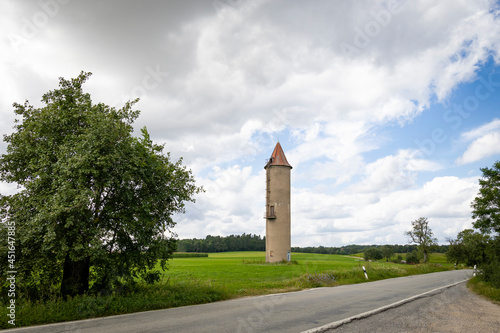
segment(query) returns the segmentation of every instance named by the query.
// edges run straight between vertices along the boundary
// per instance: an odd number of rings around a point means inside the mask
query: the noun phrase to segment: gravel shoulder
[[[448,332],[452,333],[462,332],[466,333],[481,332],[500,332],[500,306],[493,303],[473,293],[467,288],[465,282],[455,286],[403,305],[383,312],[364,319],[354,321],[337,328],[326,331],[331,333],[378,332],[391,333],[414,332]]]

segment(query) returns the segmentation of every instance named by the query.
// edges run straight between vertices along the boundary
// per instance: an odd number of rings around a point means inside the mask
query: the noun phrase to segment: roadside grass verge
[[[387,262],[366,262],[352,257],[337,255],[292,253],[293,264],[265,264],[265,252],[228,252],[224,253],[212,253],[207,257],[177,257],[169,261],[167,271],[163,272],[161,282],[151,285],[138,281],[135,287],[127,292],[103,296],[85,295],[72,298],[66,301],[59,299],[53,299],[47,302],[31,302],[24,300],[16,300],[16,327],[35,325],[152,310],[205,303],[246,296],[295,291],[304,289],[366,282],[404,276],[442,271],[452,269],[452,265],[445,265],[434,263],[423,265],[404,265]],[[0,328],[14,328],[8,323],[7,308],[3,301],[0,307]],[[365,278],[362,267],[366,267],[369,280]]]
[[[191,280],[173,285],[163,282],[152,285],[139,283],[133,292],[122,295],[118,294],[102,296],[86,295],[73,297],[66,301],[55,299],[45,302],[33,302],[20,300],[16,305],[16,326],[8,324],[9,317],[7,315],[6,306],[2,305],[0,312],[2,318],[0,328],[10,328],[68,321],[153,310],[207,303],[228,299],[229,297],[223,288],[216,288],[205,283]]]
[[[475,293],[484,297],[490,300],[496,304],[500,306],[500,289],[493,286],[489,283],[482,280],[477,276],[470,279],[467,283],[467,287]]]
[[[450,268],[435,264],[404,265],[400,265],[389,263],[368,262],[368,263],[359,264],[359,267],[347,268],[320,273],[308,273],[300,277],[297,284],[301,288],[324,287],[329,287],[341,285],[354,284],[412,275],[424,274],[449,270]],[[367,272],[368,278],[367,280],[361,267],[364,266]]]

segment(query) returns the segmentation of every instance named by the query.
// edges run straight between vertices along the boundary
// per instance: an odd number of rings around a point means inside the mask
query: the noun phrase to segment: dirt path
[[[464,283],[454,286],[437,294],[413,301],[397,308],[391,309],[368,318],[353,322],[332,330],[327,331],[332,333],[377,332],[391,333],[414,332],[445,332],[455,333],[459,332],[470,333],[500,332],[500,306],[493,303],[469,291]]]

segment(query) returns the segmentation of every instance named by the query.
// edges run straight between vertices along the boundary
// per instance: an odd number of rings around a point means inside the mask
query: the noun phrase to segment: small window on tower
[[[273,257],[273,251],[270,251],[270,257]]]
[[[274,206],[270,206],[270,210],[269,213],[270,211],[270,216],[275,216]]]

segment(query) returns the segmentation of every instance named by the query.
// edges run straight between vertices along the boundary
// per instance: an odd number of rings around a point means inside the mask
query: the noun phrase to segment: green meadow
[[[53,299],[43,302],[33,302],[17,299],[16,310],[16,327],[34,325],[151,310],[206,303],[245,296],[294,291],[317,287],[333,287],[338,285],[364,282],[416,274],[421,274],[452,269],[452,265],[445,263],[444,255],[433,255],[430,264],[420,265],[406,265],[389,262],[366,262],[356,257],[337,255],[292,253],[291,263],[269,264],[265,263],[265,252],[225,252],[223,253],[211,253],[206,257],[172,258],[168,263],[168,270],[164,271],[160,282],[150,285],[138,279],[135,285],[126,287],[120,292],[109,295],[87,295],[74,297],[67,300]],[[7,308],[3,304],[0,308],[0,317],[5,319],[0,323],[0,328],[12,328],[7,322]],[[369,279],[365,278],[362,267],[366,268]]]
[[[431,257],[431,263],[426,265],[404,265],[381,261],[377,262],[366,262],[357,257],[337,255],[292,253],[292,259],[291,263],[269,264],[265,263],[265,252],[223,252],[221,253],[210,253],[208,257],[202,258],[174,258],[169,263],[169,269],[163,273],[162,283],[175,284],[191,281],[195,283],[208,285],[223,291],[232,297],[255,295],[273,292],[283,292],[313,287],[328,286],[367,282],[361,266],[365,266],[370,281],[388,278],[446,270],[452,268],[440,254]]]

